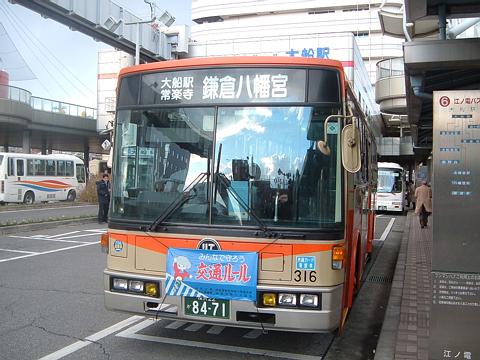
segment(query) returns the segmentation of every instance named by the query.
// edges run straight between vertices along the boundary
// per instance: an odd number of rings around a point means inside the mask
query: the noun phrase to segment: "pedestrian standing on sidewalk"
[[[421,228],[427,227],[428,220],[428,216],[432,213],[432,189],[428,186],[427,181],[423,181],[421,186],[417,187],[415,191],[416,205],[415,212],[419,217]]]
[[[410,208],[410,204],[412,204],[412,208],[415,208],[415,189],[413,181],[408,181],[407,184],[407,208]]]
[[[96,183],[98,200],[99,205],[98,216],[98,223],[108,222],[108,211],[110,199],[110,183],[108,174],[104,174],[101,180]]]

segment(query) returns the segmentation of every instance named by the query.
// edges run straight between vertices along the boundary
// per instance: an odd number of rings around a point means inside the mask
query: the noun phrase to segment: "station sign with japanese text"
[[[166,280],[166,295],[176,296],[251,301],[256,301],[256,296],[258,261],[258,254],[253,252],[237,252],[183,249],[170,248],[167,257]]]
[[[480,148],[480,90],[454,90],[450,91],[435,91],[433,99],[433,233],[431,287],[432,295],[430,313],[430,347],[429,360],[448,359],[464,359],[471,360],[480,358],[480,343],[477,338],[480,321],[480,263],[477,258],[480,251],[480,233],[478,225],[474,220],[478,216],[480,199],[480,165],[478,159]]]

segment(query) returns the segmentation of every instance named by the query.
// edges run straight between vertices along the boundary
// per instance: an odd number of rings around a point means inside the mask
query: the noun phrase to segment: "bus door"
[[[15,159],[15,168],[16,180],[18,181],[22,181],[25,175],[25,160],[23,159]],[[17,202],[18,201],[23,201],[23,197],[22,188],[21,186],[13,186],[13,183],[11,187],[14,190]]]
[[[77,163],[75,164],[76,168],[75,171],[76,177],[78,184],[76,188],[77,188],[77,191],[81,191],[85,188],[86,180],[85,166],[83,164]]]

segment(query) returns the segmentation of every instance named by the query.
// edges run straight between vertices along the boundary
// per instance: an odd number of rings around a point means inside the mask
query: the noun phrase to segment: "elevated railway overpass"
[[[75,152],[82,152],[87,155],[91,153],[101,153],[105,151],[100,146],[102,139],[96,129],[96,109],[57,101],[33,96],[26,90],[12,86],[0,85],[0,144],[7,152],[11,147],[21,148],[28,153],[33,149],[38,149],[45,153],[57,150]]]

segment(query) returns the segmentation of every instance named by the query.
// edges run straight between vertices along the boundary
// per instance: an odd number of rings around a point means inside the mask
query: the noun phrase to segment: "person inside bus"
[[[415,191],[416,206],[415,210],[415,214],[419,215],[419,217],[421,228],[427,227],[428,220],[428,216],[432,213],[432,192],[430,187],[428,186],[427,181],[422,181],[422,185],[418,187]]]
[[[111,188],[108,174],[104,174],[101,180],[96,183],[97,193],[99,206],[98,215],[98,223],[108,222],[108,213],[110,198],[110,194]]]

